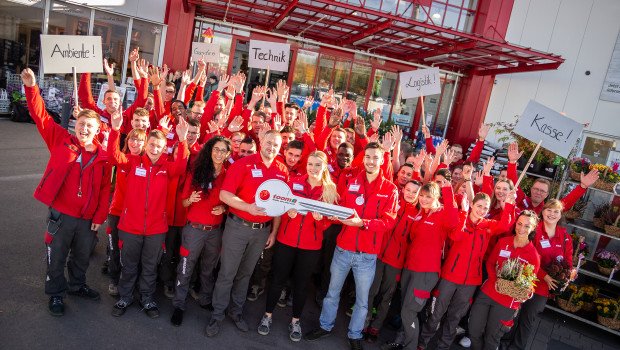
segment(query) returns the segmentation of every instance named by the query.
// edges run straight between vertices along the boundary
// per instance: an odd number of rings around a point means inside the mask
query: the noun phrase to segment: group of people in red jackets
[[[52,156],[34,196],[49,207],[45,239],[47,262],[45,285],[51,315],[64,315],[66,294],[99,301],[101,295],[86,284],[86,272],[99,228],[106,223],[109,285],[108,293],[119,298],[112,308],[112,315],[121,317],[132,304],[138,302],[151,319],[160,315],[155,295],[158,278],[174,308],[170,322],[180,327],[190,293],[202,308],[212,311],[206,325],[206,336],[217,336],[227,315],[241,332],[251,329],[243,315],[245,300],[255,300],[266,290],[265,311],[256,328],[263,337],[270,333],[275,306],[292,302],[292,317],[288,326],[290,341],[315,340],[330,335],[337,318],[341,294],[355,294],[347,336],[351,349],[361,349],[364,342],[376,342],[393,302],[399,302],[402,322],[396,338],[383,345],[384,349],[429,349],[431,340],[441,328],[437,349],[449,349],[455,339],[457,326],[469,313],[468,334],[473,349],[496,349],[504,335],[513,327],[509,349],[524,349],[536,318],[557,282],[545,273],[544,267],[557,257],[572,261],[572,242],[561,222],[562,216],[598,177],[597,170],[582,175],[581,184],[561,200],[549,199],[550,182],[537,178],[528,196],[515,185],[520,153],[515,143],[509,146],[507,170],[496,180],[491,175],[494,159],[487,159],[482,171],[475,172],[489,127],[483,125],[471,155],[463,161],[463,147],[443,142],[434,148],[427,126],[422,128],[427,140],[426,149],[415,152],[395,126],[380,138],[381,110],[375,111],[368,130],[355,102],[337,98],[332,91],[323,95],[314,121],[310,124],[305,109],[314,103],[310,96],[302,108],[288,101],[289,87],[282,81],[272,88],[257,86],[244,106],[245,74],[223,75],[205,103],[206,65],[201,59],[193,79],[185,72],[179,92],[166,78],[166,73],[140,59],[137,48],[129,56],[137,94],[136,103],[123,111],[119,93],[113,89],[104,92],[104,109],[97,108],[90,90],[90,74],[82,74],[79,87],[80,106],[74,107],[75,133],[58,126],[47,113],[32,70],[26,68],[21,75],[31,115]],[[292,209],[279,217],[270,217],[254,200],[258,188],[266,179],[286,182],[295,196],[349,208],[354,214],[346,219]],[[497,269],[509,257],[533,265],[540,281],[529,300],[517,300],[496,291]],[[314,273],[316,280],[316,300],[322,308],[318,327],[303,335],[300,322]],[[425,323],[418,318],[426,310]],[[393,298],[400,288],[400,301]],[[113,71],[104,63],[110,78]],[[140,300],[133,300],[137,288]]]

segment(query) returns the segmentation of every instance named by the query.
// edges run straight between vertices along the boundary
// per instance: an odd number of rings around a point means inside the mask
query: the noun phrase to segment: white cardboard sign
[[[265,209],[268,216],[277,217],[282,215],[291,209],[295,209],[302,215],[307,215],[308,213],[317,212],[328,217],[335,216],[341,219],[346,219],[351,217],[354,213],[353,209],[343,207],[305,198],[300,197],[293,195],[289,186],[283,181],[275,179],[271,179],[262,183],[257,190],[255,197],[255,204],[259,207]]]
[[[43,62],[43,66],[45,74],[60,73],[72,73],[72,67],[76,67],[76,73],[99,73],[103,72],[103,66],[102,45],[101,36],[85,36],[63,35],[46,35],[40,34],[41,46],[41,55]]]
[[[220,48],[219,44],[214,43],[194,42],[192,44],[191,59],[195,62],[204,57],[204,61],[212,63],[218,63],[220,54]]]
[[[441,93],[440,77],[439,72],[439,68],[435,67],[425,69],[421,69],[400,73],[400,80],[401,94],[403,99],[411,98],[415,98],[421,95],[427,96]]]
[[[542,139],[542,147],[563,157],[567,158],[570,152],[581,133],[583,129],[583,125],[531,99],[526,108],[519,118],[518,122],[514,129],[515,133],[533,142],[537,143]]]
[[[287,72],[289,65],[290,44],[272,42],[256,40],[250,40],[249,59],[248,66],[252,68],[267,69],[278,71]]]
[[[104,95],[105,93],[108,89],[108,83],[103,83],[101,86],[100,92],[98,96],[97,103],[97,107],[98,107],[103,110],[105,107],[104,102],[103,104],[104,99]],[[120,95],[121,101],[121,105],[125,98],[126,88],[124,87],[120,87],[116,86],[115,88],[116,90]]]

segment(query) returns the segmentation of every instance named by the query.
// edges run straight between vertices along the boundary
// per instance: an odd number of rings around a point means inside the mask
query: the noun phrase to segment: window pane
[[[380,69],[376,69],[375,72],[371,94],[368,105],[368,111],[372,112],[379,108],[382,110],[382,114],[384,121],[387,121],[389,117],[390,108],[392,104],[393,97],[397,82],[397,73],[389,72]]]
[[[303,103],[304,99],[311,94],[315,75],[316,73],[316,67],[319,55],[318,53],[302,50],[298,50],[291,90],[291,102]]]
[[[445,15],[445,5],[441,4],[433,3],[432,7],[430,11],[430,23],[434,23],[434,25],[441,26]]]
[[[471,11],[464,11],[461,13],[461,17],[459,23],[459,30],[467,32],[471,32],[472,30],[473,23],[474,21],[475,13]]]
[[[333,56],[325,55],[321,55],[319,63],[319,70],[314,95],[314,100],[320,100],[324,94],[328,92],[331,86],[332,77],[335,58]]]
[[[463,6],[465,8],[472,10],[477,10],[478,0],[465,0]]]
[[[364,106],[372,68],[371,66],[354,63],[352,69],[347,95],[347,99],[355,101],[359,109],[364,107]]]
[[[397,124],[402,126],[404,139],[409,139],[409,136],[418,101],[420,99],[416,98],[402,99],[400,86],[396,85],[397,90],[396,99],[392,109],[392,113],[391,118]]]
[[[383,0],[381,11],[387,13],[392,12],[393,14],[396,9],[397,0]]]
[[[445,14],[445,18],[443,24],[444,28],[445,27],[456,29],[457,28],[460,14],[460,8],[452,7],[453,6],[448,6]]]
[[[130,45],[130,51],[139,47],[140,53],[140,58],[146,60],[154,65],[158,64],[160,46],[163,26],[134,19],[132,26],[132,31]],[[131,66],[128,62],[127,67],[127,78],[132,77],[131,70]]]
[[[454,5],[460,7],[462,6],[463,2],[463,0],[450,0],[447,2],[451,5]]]
[[[102,40],[103,57],[108,59],[109,64],[115,63],[114,74],[115,84],[120,85],[121,76],[121,72],[125,58],[125,50],[128,25],[128,18],[119,16],[107,12],[96,11],[93,32],[93,36],[101,36]],[[107,76],[103,73],[97,75],[93,75],[92,80],[93,83],[98,81],[107,82]]]
[[[346,59],[338,58],[336,62],[333,81],[332,86],[333,84],[334,96],[339,100],[345,96],[346,91],[347,87],[347,83],[349,79],[349,75],[351,67],[351,61]]]
[[[0,0],[0,67],[4,73],[0,77],[1,81],[0,86],[6,86],[6,72],[13,74],[18,74],[24,69],[28,67],[32,69],[37,74],[39,70],[40,37],[44,12],[44,1],[35,1],[29,6],[12,1]]]
[[[448,75],[447,80],[442,74],[441,81],[443,81],[443,95],[441,98],[441,102],[438,114],[437,113],[436,122],[434,119],[433,124],[434,128],[431,128],[431,134],[439,136],[443,136],[447,127],[446,123],[448,119],[450,110],[451,103],[455,93],[455,76]],[[439,94],[435,96],[439,99]]]

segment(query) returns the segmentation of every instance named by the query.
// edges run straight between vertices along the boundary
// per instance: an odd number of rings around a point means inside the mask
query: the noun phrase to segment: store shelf
[[[618,196],[619,194],[612,192],[599,189],[594,187],[595,186],[591,186],[590,185],[589,190],[593,190],[593,191],[605,193],[611,195]],[[580,185],[580,183],[570,179],[566,179],[565,182],[568,183],[576,185]]]
[[[526,174],[532,176],[540,178],[546,179],[553,182],[554,180],[554,178],[545,176],[542,175],[529,172],[526,172]]]
[[[598,279],[606,283],[610,277],[601,275],[598,271],[597,263],[588,260],[579,270],[579,275],[583,275]],[[620,273],[616,273],[613,278],[610,282],[610,284],[615,286],[620,287]]]
[[[598,323],[569,312],[563,310],[559,308],[552,305],[547,304],[544,306],[548,309],[566,316],[573,318],[590,325],[601,329],[609,332],[615,335],[620,336],[620,331],[613,330],[602,325]]]
[[[620,238],[606,234],[604,231],[594,226],[593,223],[579,218],[572,221],[567,220],[566,225],[574,227],[587,231],[616,240],[620,240]]]

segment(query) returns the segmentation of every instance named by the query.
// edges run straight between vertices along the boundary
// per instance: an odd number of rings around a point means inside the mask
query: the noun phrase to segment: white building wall
[[[523,46],[560,55],[566,60],[557,70],[500,75],[496,76],[496,83],[492,91],[485,119],[486,124],[499,121],[510,122],[524,110],[529,100],[533,99],[557,111],[566,113],[569,117],[581,123],[591,123],[584,131],[614,136],[620,139],[620,103],[599,100],[600,94],[614,47],[620,30],[620,0],[515,0],[513,10],[505,39],[509,42]],[[489,141],[494,142],[496,137],[489,135]],[[590,71],[590,75],[586,75],[585,71]]]

